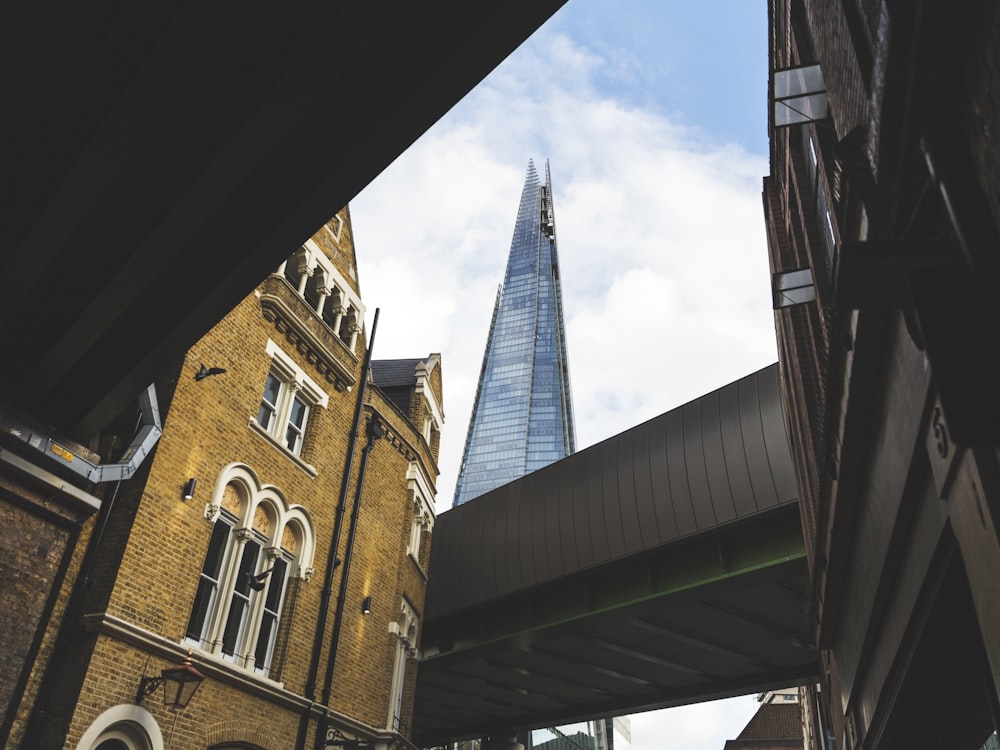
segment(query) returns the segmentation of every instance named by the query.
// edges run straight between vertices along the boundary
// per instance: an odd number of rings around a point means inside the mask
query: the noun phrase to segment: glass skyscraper
[[[529,161],[503,283],[496,299],[454,499],[455,507],[569,455],[575,450],[575,431],[567,357],[550,168],[546,161],[544,184],[533,163]],[[552,750],[612,750],[611,722],[597,720],[567,727],[533,731],[530,744]],[[618,741],[628,750],[628,742]]]
[[[533,162],[529,161],[504,279],[497,296],[454,499],[456,506],[571,454],[576,448],[566,349],[550,170],[546,161],[545,180],[542,184]]]

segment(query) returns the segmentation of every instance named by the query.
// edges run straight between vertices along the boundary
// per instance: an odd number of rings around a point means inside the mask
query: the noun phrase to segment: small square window
[[[326,408],[329,396],[284,352],[272,341],[268,341],[266,351],[271,358],[271,368],[265,382],[256,417],[250,420],[252,426],[267,435],[274,443],[295,456],[300,456],[304,446],[308,421],[315,407]]]
[[[281,374],[272,370],[267,379],[257,417],[257,424],[295,455],[299,455],[301,451],[309,413],[309,406],[297,392],[299,387],[294,381],[282,378]]]

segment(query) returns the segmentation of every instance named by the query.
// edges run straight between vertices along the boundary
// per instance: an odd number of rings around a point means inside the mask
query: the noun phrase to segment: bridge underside
[[[428,625],[423,638],[425,658],[421,663],[415,715],[416,735],[422,746],[487,735],[511,728],[548,726],[598,717],[680,705],[802,683],[817,676],[816,652],[810,641],[806,612],[808,573],[803,553],[797,506],[793,504],[682,543],[481,607]]]
[[[39,0],[28,3],[3,3],[0,18],[0,178],[4,199],[0,203],[0,344],[7,364],[0,373],[3,401],[86,442],[176,362],[188,348],[549,17],[565,0],[441,0],[432,4],[397,0],[281,4],[234,2],[169,3]]]
[[[808,620],[809,579],[801,533],[796,488],[780,402],[776,366],[771,366],[443,514],[436,523],[414,715],[415,735],[421,745],[672,706],[798,684],[817,676],[817,658]]]

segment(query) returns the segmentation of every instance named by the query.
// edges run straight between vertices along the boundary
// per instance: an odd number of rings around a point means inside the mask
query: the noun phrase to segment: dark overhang
[[[132,402],[147,385],[554,12],[565,0],[445,0],[429,4],[400,0],[275,4],[236,2],[182,3],[40,2],[4,4],[0,17],[0,228],[0,344],[6,360],[0,376],[4,401],[85,439]]]

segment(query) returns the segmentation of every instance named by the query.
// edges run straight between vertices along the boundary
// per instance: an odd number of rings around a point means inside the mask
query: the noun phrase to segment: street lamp
[[[164,686],[164,705],[175,710],[186,708],[193,695],[204,679],[203,675],[193,667],[190,660],[192,651],[189,651],[183,664],[163,669],[160,676],[143,676],[140,681],[135,700],[136,705],[141,704],[144,698],[152,694],[162,685]]]

